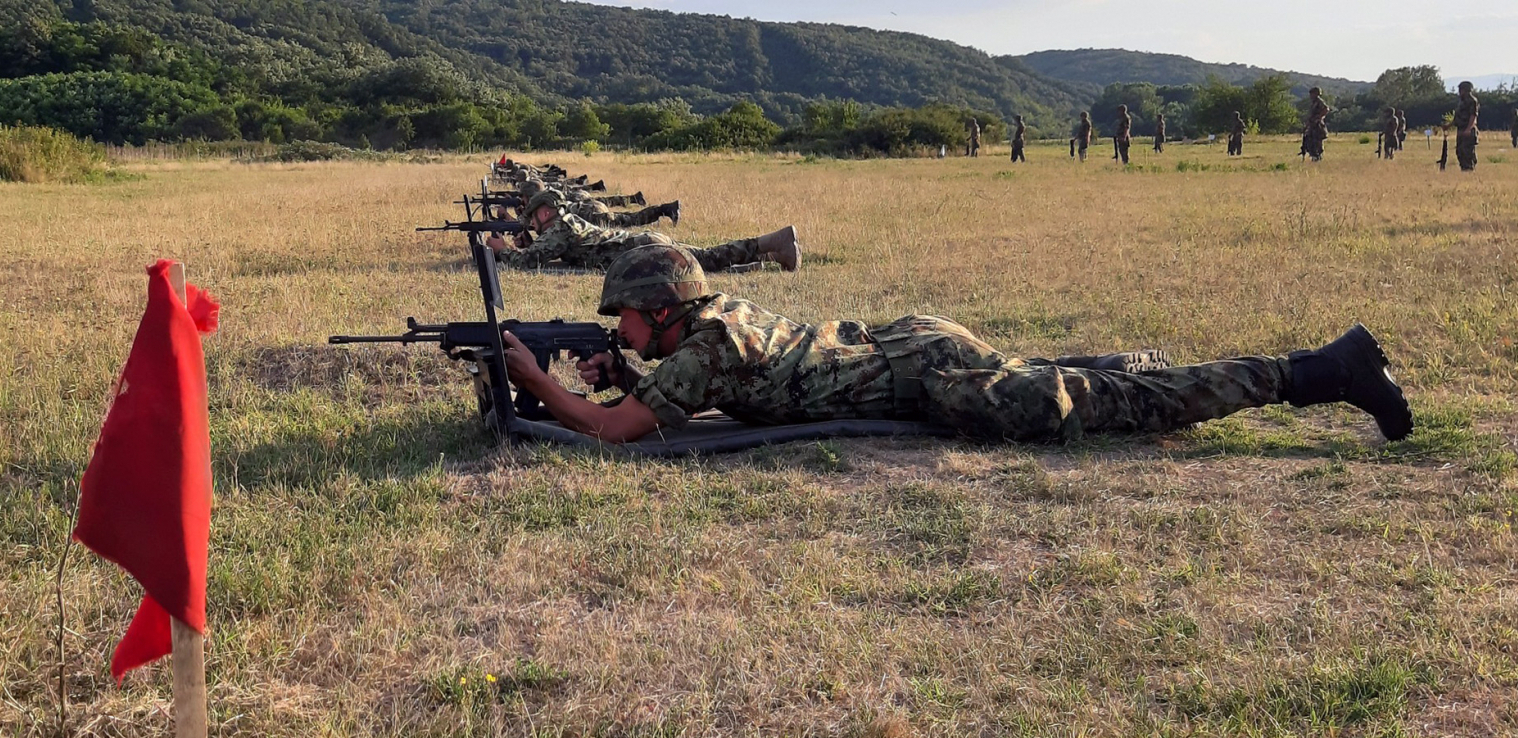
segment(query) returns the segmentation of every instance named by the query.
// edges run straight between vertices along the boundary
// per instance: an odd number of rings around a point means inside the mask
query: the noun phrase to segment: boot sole
[[[1390,362],[1379,343],[1363,324],[1357,324],[1345,334],[1346,350],[1341,356],[1352,379],[1344,400],[1372,414],[1383,436],[1390,440],[1401,440],[1410,434],[1414,425],[1412,414],[1403,392],[1390,373]],[[1371,408],[1383,408],[1382,412],[1376,413]]]
[[[1143,350],[1135,352],[1136,359],[1125,364],[1123,371],[1134,373],[1166,369],[1173,367],[1165,350]]]

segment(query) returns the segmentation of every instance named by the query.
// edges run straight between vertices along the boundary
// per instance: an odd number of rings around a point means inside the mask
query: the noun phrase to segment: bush
[[[0,181],[39,182],[74,182],[95,179],[104,174],[105,154],[100,146],[55,129],[43,127],[13,127],[0,125]]]
[[[344,160],[382,161],[396,158],[393,154],[368,150],[358,150],[334,143],[311,141],[298,141],[280,145],[274,153],[254,158],[255,161],[272,162],[298,162]]]

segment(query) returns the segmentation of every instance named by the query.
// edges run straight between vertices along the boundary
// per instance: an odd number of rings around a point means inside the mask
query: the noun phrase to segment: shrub
[[[0,181],[39,182],[74,182],[95,179],[104,173],[105,156],[102,148],[98,145],[52,128],[27,126],[15,127],[0,125]]]
[[[341,160],[356,160],[381,161],[394,158],[393,154],[368,150],[358,150],[334,143],[311,141],[298,141],[280,145],[274,153],[254,158],[256,161],[273,162],[299,162]]]

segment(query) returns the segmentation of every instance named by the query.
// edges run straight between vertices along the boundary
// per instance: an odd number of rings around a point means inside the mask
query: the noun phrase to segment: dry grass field
[[[173,257],[223,302],[222,330],[207,341],[216,478],[207,645],[213,734],[261,736],[1214,736],[1497,736],[1518,733],[1518,306],[1518,154],[1489,138],[1476,175],[1437,171],[1423,146],[1383,163],[1352,137],[1338,137],[1321,165],[1299,163],[1294,141],[1250,142],[1245,158],[1226,160],[1222,146],[1177,146],[1121,171],[1100,145],[1082,167],[1057,146],[1033,146],[1030,165],[1011,166],[1003,148],[977,160],[810,161],[783,157],[530,154],[685,207],[679,238],[703,245],[796,223],[808,251],[802,271],[717,276],[716,285],[800,320],[854,317],[881,322],[912,311],[954,316],[1012,355],[1045,355],[1159,346],[1184,361],[1316,346],[1360,319],[1382,338],[1421,422],[1410,440],[1384,445],[1368,418],[1346,409],[1266,408],[1171,435],[1030,446],[933,439],[842,440],[675,461],[631,461],[551,447],[499,448],[477,428],[463,371],[427,347],[328,348],[328,333],[398,332],[404,319],[482,319],[460,236],[412,231],[459,215],[450,201],[476,186],[487,158],[424,164],[170,162],[132,165],[140,178],[90,186],[0,185],[0,735],[56,736],[53,575],[112,376],[124,359],[144,301],[144,264]],[[64,575],[69,729],[85,735],[163,736],[170,721],[167,665],[132,673],[118,690],[106,666],[141,592],[113,567],[76,548]],[[509,316],[593,320],[597,277],[507,274]]]

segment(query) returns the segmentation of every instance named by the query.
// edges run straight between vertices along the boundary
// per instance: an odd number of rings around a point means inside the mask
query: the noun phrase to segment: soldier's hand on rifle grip
[[[544,373],[537,363],[536,358],[532,352],[522,341],[509,331],[503,331],[502,336],[505,359],[510,380],[515,384],[521,378],[533,373]]]
[[[525,230],[514,235],[514,242],[517,249],[526,248],[531,242],[531,237]]]
[[[586,360],[577,361],[576,368],[583,382],[591,386],[594,391],[603,391],[613,386],[625,388],[623,384],[623,377],[615,357],[610,353],[598,353]]]

